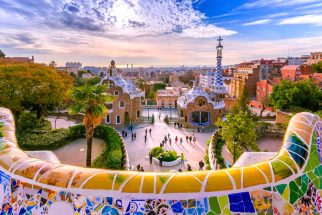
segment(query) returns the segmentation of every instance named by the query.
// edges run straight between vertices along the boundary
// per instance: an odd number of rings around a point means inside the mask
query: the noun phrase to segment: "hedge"
[[[18,143],[21,148],[25,150],[54,150],[63,146],[73,141],[81,138],[85,138],[85,127],[82,125],[76,125],[66,129],[61,129],[51,130],[44,133],[39,134],[29,133],[24,134],[18,133],[17,134]],[[100,125],[95,128],[94,133],[94,137],[99,138],[104,140],[106,144],[106,149],[102,153],[93,163],[93,167],[99,168],[116,169],[122,169],[125,165],[125,150],[123,147],[122,140],[115,130],[111,127],[104,125]]]

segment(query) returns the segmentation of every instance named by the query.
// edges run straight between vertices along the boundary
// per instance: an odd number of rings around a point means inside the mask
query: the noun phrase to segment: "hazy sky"
[[[257,0],[253,1],[239,0],[0,0],[0,48],[9,56],[29,56],[34,55],[37,62],[48,62],[54,59],[60,66],[69,61],[79,61],[86,65],[107,66],[111,59],[115,59],[117,64],[131,64],[148,66],[153,65],[215,65],[216,49],[216,39],[220,34],[224,39],[224,64],[231,64],[259,58],[271,58],[290,55],[295,56],[315,51],[322,51],[322,0]]]

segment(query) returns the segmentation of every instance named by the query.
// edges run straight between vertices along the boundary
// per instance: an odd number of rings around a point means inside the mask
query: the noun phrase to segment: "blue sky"
[[[147,66],[154,65],[215,65],[216,39],[220,34],[224,39],[224,64],[231,64],[259,58],[272,58],[290,55],[295,56],[315,51],[322,51],[322,0],[217,0],[36,0],[0,0],[0,48],[9,56],[35,56],[37,62],[49,63],[53,59],[61,65],[68,61],[79,61],[86,65],[92,65],[105,66],[112,59],[116,60],[117,64],[131,64]]]

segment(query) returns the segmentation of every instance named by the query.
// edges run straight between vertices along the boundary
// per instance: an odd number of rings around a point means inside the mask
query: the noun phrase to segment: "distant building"
[[[316,64],[321,61],[322,61],[322,52],[314,52],[310,54],[310,58],[308,60],[308,65]]]
[[[290,65],[303,65],[307,62],[307,58],[301,57],[288,57],[287,60],[287,64]]]
[[[281,70],[282,78],[284,80],[296,81],[300,80],[300,76],[303,75],[308,75],[312,74],[312,70],[310,66],[306,65],[286,65],[288,66],[284,66]]]
[[[244,88],[246,87],[249,97],[255,97],[256,95],[256,84],[258,80],[259,82],[260,65],[252,62],[248,62],[250,63],[243,63],[238,65],[233,77],[231,81],[231,85],[230,96],[234,98],[239,98]]]
[[[78,69],[79,70],[83,69],[82,68],[82,63],[78,62],[67,62],[66,64],[65,62],[65,67],[74,67]]]
[[[34,56],[30,57],[32,58],[26,57],[6,57],[1,59],[2,62],[7,62],[22,63],[34,63]]]
[[[106,124],[118,125],[119,124],[129,124],[137,122],[141,119],[142,114],[141,107],[141,97],[143,97],[143,92],[135,87],[135,86],[132,82],[128,82],[123,79],[120,71],[117,70],[114,60],[112,60],[110,66],[108,70],[101,79],[101,84],[108,84],[108,89],[107,93],[114,95],[114,99],[113,103],[106,104],[108,111],[105,121]]]
[[[72,74],[72,73],[76,75],[77,75],[79,70],[78,69],[77,67],[56,67],[55,69],[58,71],[65,71],[70,74]]]
[[[162,89],[157,91],[157,96],[156,98],[157,102],[157,106],[163,108],[177,108],[177,102],[179,95],[180,97],[182,93],[182,89],[177,88],[173,87],[167,87],[166,89]]]
[[[222,74],[222,68],[221,64],[222,58],[222,51],[223,47],[221,43],[222,39],[220,37],[218,40],[219,42],[217,48],[217,67],[216,71],[214,75],[214,81],[210,89],[206,92],[202,86],[200,80],[199,75],[197,75],[192,89],[178,98],[178,114],[179,118],[178,121],[186,127],[199,127],[199,128],[204,126],[213,125],[217,119],[217,118],[222,116],[224,112],[225,104],[224,100],[226,92],[223,81]]]
[[[206,73],[200,74],[200,82],[201,86],[205,88],[209,88],[214,84],[215,80],[215,72],[213,71],[207,71]]]

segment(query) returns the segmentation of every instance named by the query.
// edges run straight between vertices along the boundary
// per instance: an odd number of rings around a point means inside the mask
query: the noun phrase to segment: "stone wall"
[[[276,123],[287,124],[288,124],[292,116],[292,114],[288,112],[280,111],[282,110],[277,110],[276,113]]]

